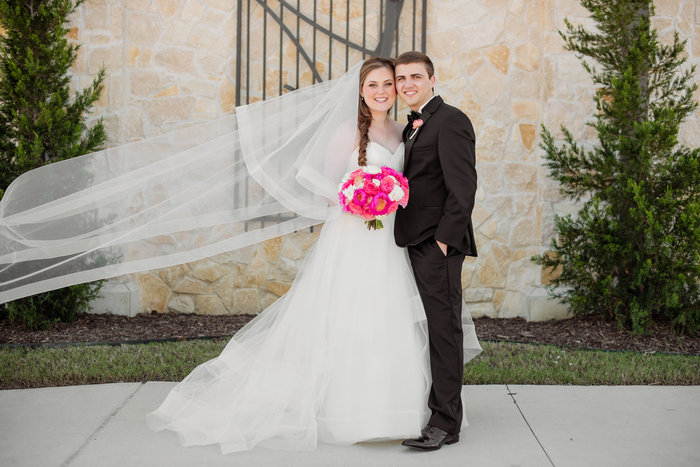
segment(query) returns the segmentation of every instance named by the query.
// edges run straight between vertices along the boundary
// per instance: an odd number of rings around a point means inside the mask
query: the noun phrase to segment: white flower
[[[350,174],[348,173],[346,173],[344,177],[342,179],[338,186],[338,190],[340,191],[341,190],[343,185],[350,179]]]
[[[404,196],[404,191],[398,184],[394,186],[394,187],[388,196],[391,201],[397,201],[401,200]]]
[[[377,174],[381,173],[381,169],[379,167],[373,166],[366,166],[362,167],[362,169],[365,173],[370,174]]]
[[[346,188],[347,189],[342,190],[343,195],[345,196],[348,201],[352,199],[354,195],[355,187],[352,185],[351,185]]]
[[[381,184],[381,182],[377,179],[372,179],[372,183],[376,185],[375,186],[379,187]]]

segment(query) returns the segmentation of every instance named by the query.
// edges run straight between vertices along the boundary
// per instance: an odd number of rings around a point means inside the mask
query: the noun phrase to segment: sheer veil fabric
[[[336,188],[354,146],[359,64],[338,79],[303,88],[280,97],[237,108],[235,115],[46,166],[23,174],[10,185],[0,203],[0,303],[70,285],[189,262],[245,246],[321,223],[337,212]]]

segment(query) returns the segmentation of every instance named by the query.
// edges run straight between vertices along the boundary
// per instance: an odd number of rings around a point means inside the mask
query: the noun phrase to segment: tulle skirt
[[[360,218],[343,213],[328,221],[288,292],[235,335],[219,356],[199,366],[172,390],[159,408],[146,417],[154,430],[168,429],[177,432],[183,445],[219,444],[223,452],[245,450],[257,445],[273,448],[299,450],[316,448],[318,442],[348,444],[363,441],[417,436],[428,417],[427,400],[430,384],[430,377],[425,316],[405,250],[395,246],[393,235],[393,215],[384,220],[385,228],[375,231],[368,231]]]

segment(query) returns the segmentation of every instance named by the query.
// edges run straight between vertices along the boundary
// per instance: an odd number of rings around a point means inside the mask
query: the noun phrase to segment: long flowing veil
[[[318,224],[338,212],[336,189],[353,149],[357,116],[357,101],[360,65],[356,65],[340,78],[297,90],[283,96],[237,108],[235,114],[177,131],[45,166],[23,174],[9,186],[0,202],[0,303],[66,286],[198,260]]]

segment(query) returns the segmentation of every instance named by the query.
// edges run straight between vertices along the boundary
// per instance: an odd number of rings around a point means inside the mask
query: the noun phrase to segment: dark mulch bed
[[[236,315],[212,316],[177,314],[141,314],[131,318],[122,316],[81,314],[73,323],[54,323],[50,329],[31,331],[23,326],[10,324],[7,319],[0,320],[0,345],[50,345],[74,343],[92,344],[103,343],[114,344],[169,340],[180,340],[226,336],[230,336],[252,319],[254,315]]]
[[[648,353],[662,352],[667,353],[679,353],[693,355],[700,355],[700,335],[695,337],[679,336],[675,334],[668,323],[654,323],[647,335],[636,335],[626,330],[618,328],[616,322],[604,321],[597,316],[587,315],[561,320],[553,320],[541,322],[528,322],[521,318],[509,319],[495,319],[483,318],[475,320],[477,334],[480,339],[513,341],[542,344],[552,344],[564,347],[580,349],[627,350]]]
[[[56,323],[50,330],[30,331],[20,325],[12,325],[5,319],[0,320],[0,345],[51,345],[65,345],[71,343],[110,343],[141,342],[159,340],[180,340],[218,336],[231,336],[251,319],[252,315],[210,316],[175,314],[163,314],[139,315],[133,318],[119,316],[83,314],[74,323]],[[664,352],[700,355],[700,337],[675,336],[667,324],[655,324],[650,335],[637,336],[619,328],[612,322],[605,322],[593,316],[583,316],[564,320],[555,320],[543,322],[528,322],[522,319],[495,319],[483,318],[475,320],[477,334],[481,340],[509,341],[556,345],[564,347],[580,349],[631,350],[642,352]]]

